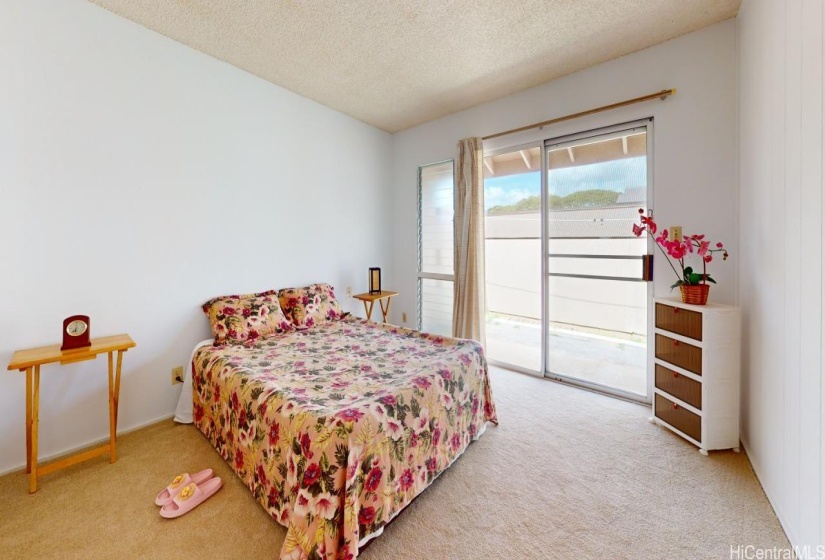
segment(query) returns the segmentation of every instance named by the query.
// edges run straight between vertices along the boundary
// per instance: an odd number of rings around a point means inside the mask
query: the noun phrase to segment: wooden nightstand
[[[382,291],[376,294],[365,293],[354,295],[353,297],[362,301],[364,305],[367,320],[371,320],[371,315],[375,301],[378,300],[380,305],[383,317],[383,322],[386,323],[390,305],[391,298],[399,294],[398,292],[388,291]]]
[[[111,464],[116,461],[116,432],[122,360],[123,353],[137,344],[126,334],[117,335],[92,339],[91,346],[74,350],[60,351],[61,344],[16,351],[13,355],[7,369],[25,371],[26,375],[26,429],[27,463],[26,472],[30,473],[29,482],[29,493],[37,492],[37,478],[55,471],[109,452]],[[41,365],[53,363],[67,364],[94,359],[101,353],[108,353],[110,440],[108,444],[72,456],[66,457],[38,469],[38,436],[40,369]],[[113,363],[113,354],[117,352],[116,369]]]

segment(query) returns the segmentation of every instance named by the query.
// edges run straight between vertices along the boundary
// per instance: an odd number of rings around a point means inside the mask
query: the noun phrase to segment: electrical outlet
[[[406,312],[402,312],[402,323],[406,323],[407,321],[407,316]]]
[[[670,232],[670,239],[673,241],[682,241],[682,226],[671,226],[669,230]]]
[[[353,293],[352,292],[352,287],[349,287],[349,285],[346,289],[346,297],[352,297]]]
[[[172,369],[172,385],[184,382],[183,381],[183,366],[179,366]]]

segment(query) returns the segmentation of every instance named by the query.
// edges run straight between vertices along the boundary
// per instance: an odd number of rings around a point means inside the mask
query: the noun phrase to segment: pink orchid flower
[[[693,284],[715,282],[706,271],[707,264],[713,260],[713,253],[720,252],[723,260],[727,260],[729,255],[722,242],[715,243],[715,248],[711,248],[710,242],[705,240],[705,234],[697,234],[685,235],[681,241],[670,240],[668,229],[663,229],[657,236],[658,227],[653,218],[645,215],[645,209],[639,209],[639,223],[633,224],[632,231],[635,237],[640,237],[644,233],[651,235],[662,252],[668,257],[667,261],[677,278],[677,282],[672,287],[683,284]],[[695,272],[690,265],[686,263],[686,256],[696,253],[700,257],[703,266],[702,273]],[[681,275],[671,259],[675,260],[681,270]]]

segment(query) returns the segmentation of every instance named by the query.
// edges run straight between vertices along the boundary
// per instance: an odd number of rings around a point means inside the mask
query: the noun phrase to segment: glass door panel
[[[633,237],[632,226],[637,219],[639,208],[647,208],[648,168],[646,126],[547,146],[547,233],[546,370],[556,375],[620,392],[647,397],[647,366],[648,284],[642,280],[642,256],[647,254],[647,239]]]
[[[550,311],[548,330],[548,369],[554,373],[642,396],[646,395],[647,386],[646,365],[647,360],[646,339],[646,308],[647,288],[646,283],[564,277],[549,277],[548,306]]]
[[[542,261],[541,147],[533,146],[484,157],[484,170],[486,292],[487,308],[486,320],[487,354],[490,360],[536,372],[542,372]]]

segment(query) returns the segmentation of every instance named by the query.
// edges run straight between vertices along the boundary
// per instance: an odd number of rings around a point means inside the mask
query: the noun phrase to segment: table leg
[[[391,299],[392,298],[386,298],[386,308],[385,309],[384,302],[385,300],[379,300],[379,304],[380,304],[383,317],[383,323],[387,323],[387,317],[389,310]]]
[[[110,460],[112,464],[116,461],[116,449],[117,427],[119,403],[119,395],[122,366],[122,359],[124,351],[118,350],[115,375],[115,381],[113,395],[113,412],[114,424],[111,428],[111,455]]]
[[[31,473],[32,447],[32,385],[33,381],[32,374],[32,368],[30,367],[25,369],[26,373],[26,423],[25,427],[26,431],[26,473]]]
[[[371,314],[373,309],[374,301],[372,301],[368,302],[364,300],[363,303],[365,308],[366,318],[368,321],[371,320]]]
[[[115,439],[114,432],[115,428],[114,411],[114,375],[113,352],[108,352],[108,373],[109,405],[110,440],[109,445],[110,463],[115,463]]]
[[[39,397],[40,375],[40,366],[35,364],[34,369],[32,408],[31,451],[31,468],[29,478],[29,493],[33,493],[37,491],[37,476],[38,454],[38,435],[39,413]]]

